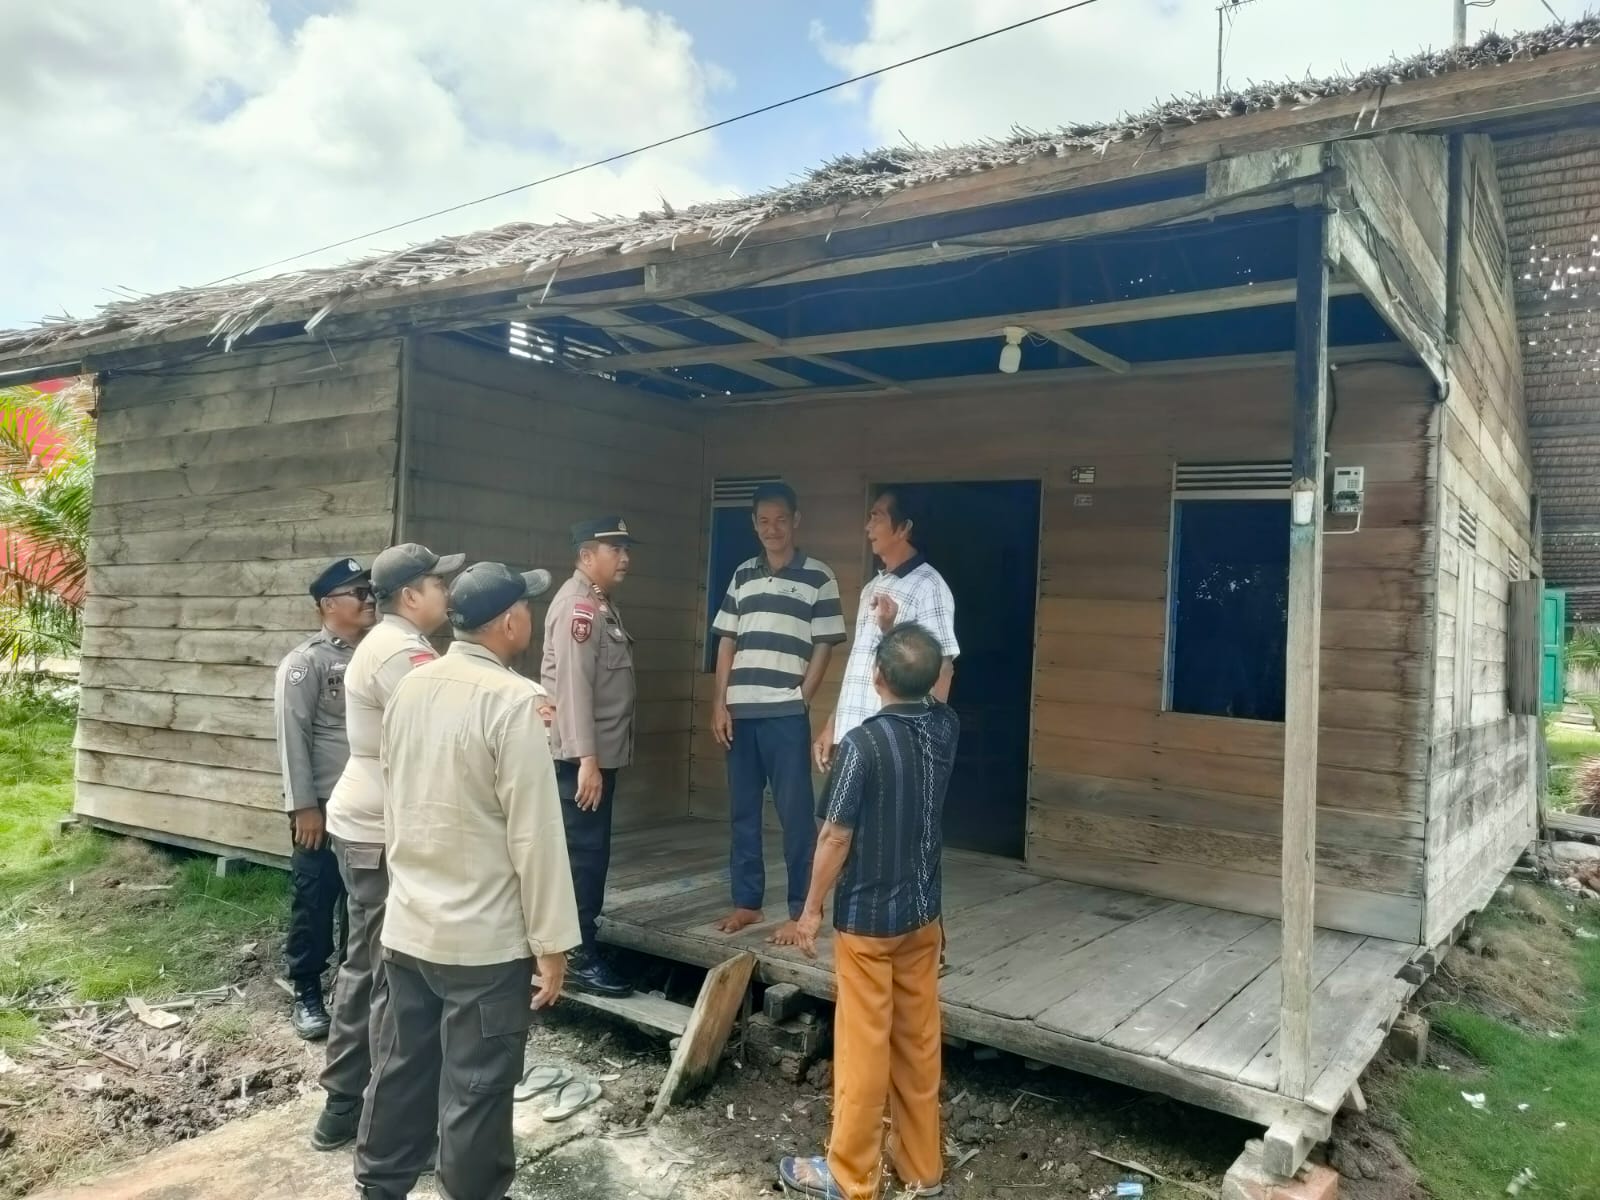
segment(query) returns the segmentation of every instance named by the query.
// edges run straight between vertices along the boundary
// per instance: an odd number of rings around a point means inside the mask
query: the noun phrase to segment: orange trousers
[[[828,1163],[842,1200],[874,1200],[879,1194],[886,1107],[889,1118],[888,1158],[902,1184],[924,1186],[939,1183],[943,1172],[939,1098],[942,1042],[938,991],[942,927],[938,921],[904,936],[880,938],[837,933],[834,940],[837,995],[834,1036],[834,1098]]]

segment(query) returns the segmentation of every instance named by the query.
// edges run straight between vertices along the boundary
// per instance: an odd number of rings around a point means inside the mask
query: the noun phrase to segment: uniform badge
[[[297,665],[290,668],[287,674],[288,682],[292,685],[297,685],[304,681],[308,673],[306,667]]]
[[[591,635],[593,624],[593,614],[575,609],[571,621],[571,635],[574,641],[580,643],[586,642]]]
[[[409,659],[410,663],[414,666],[421,665],[433,661],[436,656],[430,651],[418,651],[410,654]]]

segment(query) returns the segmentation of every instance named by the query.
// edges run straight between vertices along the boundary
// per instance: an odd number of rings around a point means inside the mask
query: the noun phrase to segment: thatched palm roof
[[[1153,138],[1165,132],[1272,110],[1307,109],[1331,98],[1374,92],[1379,103],[1386,87],[1458,72],[1482,70],[1600,42],[1600,19],[1588,18],[1514,36],[1489,35],[1466,49],[1423,53],[1340,76],[1254,86],[1218,97],[1179,97],[1109,123],[1070,126],[1047,132],[1016,129],[1008,136],[970,145],[932,148],[900,147],[834,159],[787,185],[742,198],[592,221],[551,224],[514,223],[457,237],[442,238],[331,268],[288,272],[265,279],[186,289],[108,303],[90,317],[51,319],[32,329],[0,333],[0,356],[33,355],[89,337],[117,333],[154,339],[169,329],[203,323],[224,343],[267,322],[329,306],[352,296],[379,289],[403,289],[493,270],[522,267],[531,273],[575,257],[671,245],[683,237],[709,237],[734,244],[775,217],[867,201],[939,181],[1052,157],[1104,150],[1117,143]]]

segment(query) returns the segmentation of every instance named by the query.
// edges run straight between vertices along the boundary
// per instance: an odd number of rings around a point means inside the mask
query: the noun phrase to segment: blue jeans
[[[801,914],[809,887],[816,837],[810,757],[810,723],[805,713],[767,718],[734,719],[732,745],[727,757],[731,802],[731,847],[730,868],[733,902],[736,908],[762,909],[765,889],[762,819],[764,792],[769,782],[782,829],[787,881],[788,912],[791,920]]]

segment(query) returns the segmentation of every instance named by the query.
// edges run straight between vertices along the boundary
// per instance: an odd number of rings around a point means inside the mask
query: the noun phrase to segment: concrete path
[[[350,1200],[354,1192],[350,1149],[324,1154],[311,1149],[307,1136],[322,1103],[320,1090],[258,1115],[231,1123],[205,1135],[152,1153],[95,1181],[34,1194],[29,1200]],[[599,1137],[606,1102],[559,1124],[542,1121],[540,1101],[518,1104],[515,1127],[520,1171],[512,1195],[533,1200],[602,1200],[631,1195],[646,1200],[674,1200],[680,1171],[663,1168],[673,1154],[650,1135],[618,1139]],[[425,1176],[412,1196],[436,1200],[432,1176]]]

